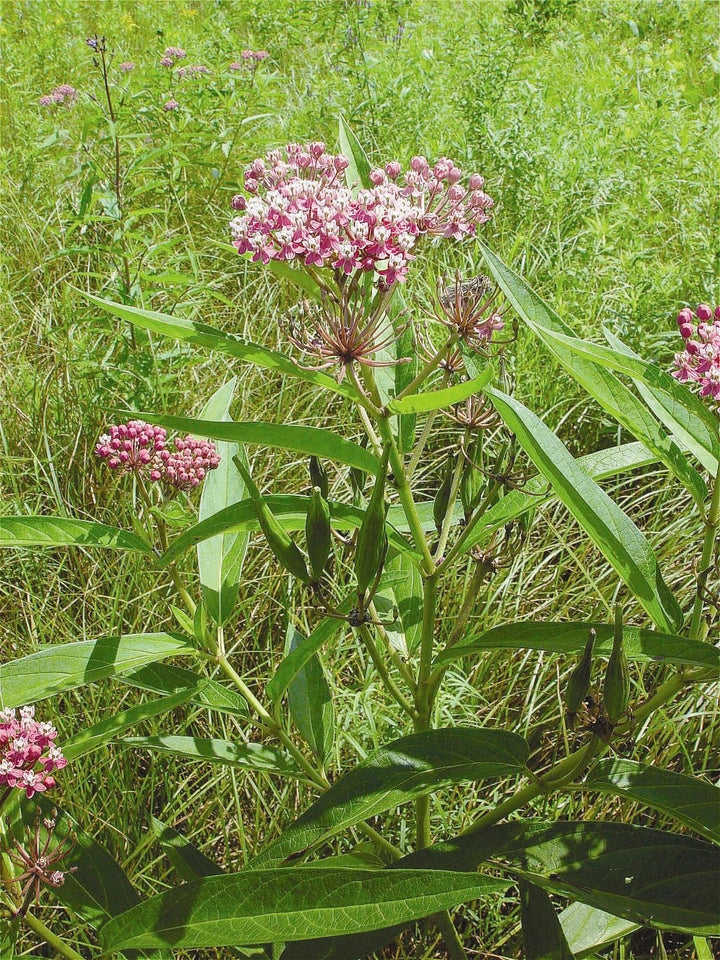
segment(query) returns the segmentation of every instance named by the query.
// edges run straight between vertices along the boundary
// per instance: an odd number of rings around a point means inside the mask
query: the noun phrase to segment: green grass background
[[[70,285],[204,320],[276,348],[282,345],[281,322],[295,298],[264,271],[215,246],[228,238],[230,202],[249,160],[291,140],[322,139],[334,147],[339,113],[345,114],[374,161],[449,154],[468,170],[480,170],[498,206],[484,236],[507,262],[513,263],[581,334],[595,337],[605,323],[646,355],[668,362],[678,345],[673,316],[683,304],[718,300],[718,5],[710,0],[515,0],[508,2],[403,0],[83,2],[4,2],[2,10],[2,159],[3,171],[0,405],[0,513],[65,513],[130,526],[132,506],[93,461],[92,450],[113,406],[195,414],[215,387],[234,372],[242,377],[234,417],[333,424],[350,434],[358,429],[338,403],[321,408],[306,389],[143,334],[132,343],[127,329],[92,310]],[[224,866],[239,868],[257,846],[289,821],[307,798],[277,779],[222,773],[109,747],[63,778],[61,802],[113,851],[144,894],[175,881],[146,832],[150,812],[177,826]],[[8,660],[50,643],[171,626],[166,587],[135,557],[40,551],[0,555],[0,656]],[[544,510],[527,545],[478,602],[478,624],[532,617],[604,616],[614,596],[615,580],[561,509]],[[439,721],[506,724],[522,733],[558,722],[562,676],[572,665],[533,655],[483,657],[468,676],[450,672]],[[514,362],[518,396],[550,421],[577,453],[618,442],[617,428],[549,360],[529,334],[521,331]],[[611,494],[630,507],[663,558],[667,578],[685,602],[690,597],[699,523],[686,499],[659,470],[610,485]],[[349,635],[326,651],[338,719],[337,764],[398,734],[398,720]],[[239,669],[259,684],[272,673],[282,653],[282,602],[287,585],[258,543],[251,552],[230,639]],[[717,768],[714,697],[695,693],[675,703],[639,744],[638,758],[692,773]],[[119,114],[132,291],[125,290],[117,219],[110,194],[111,143],[90,97],[101,93],[85,36],[104,33],[117,59],[136,60]],[[65,736],[139,697],[117,684],[62,697],[56,722]],[[478,949],[494,956],[517,956],[518,915],[509,904],[484,914],[464,913]],[[481,260],[470,245],[430,252],[407,286],[419,313],[428,308],[435,275],[453,268],[472,273]],[[167,44],[184,46],[190,63],[205,63],[211,78],[174,87],[181,110],[165,115],[160,106],[173,91],[157,62]],[[297,491],[305,484],[304,465],[287,456],[259,457],[255,469],[274,489]],[[459,828],[477,803],[459,791],[438,797],[432,811],[437,836]],[[250,92],[246,75],[231,82],[226,67],[246,47],[270,51]],[[38,96],[67,81],[82,92],[75,107],[48,112],[37,105]],[[546,816],[582,817],[580,801],[572,797],[537,807]],[[661,820],[605,799],[592,814]],[[443,956],[407,937],[388,957]],[[207,734],[207,716],[176,712],[177,727]],[[649,666],[633,677],[636,697],[656,681],[657,670]],[[655,956],[657,947],[644,941],[626,956]],[[70,919],[60,914],[52,924],[82,938]],[[227,726],[216,734],[241,739],[248,732]],[[669,939],[667,949],[688,958],[693,952]],[[335,476],[335,491],[347,490],[346,477]]]

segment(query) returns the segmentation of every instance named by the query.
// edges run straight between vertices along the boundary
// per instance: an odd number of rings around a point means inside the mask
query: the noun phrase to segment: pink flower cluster
[[[45,106],[52,106],[76,101],[78,96],[77,90],[69,84],[61,84],[53,89],[50,93],[39,98],[38,105]]]
[[[136,64],[132,61],[125,61],[119,64],[119,70],[126,73],[130,72],[135,69]]]
[[[161,66],[168,68],[173,67],[176,61],[186,57],[186,51],[179,47],[170,46],[165,49],[163,56],[159,61]]]
[[[179,102],[174,99],[170,99],[164,103],[162,108],[164,112],[169,112],[177,110],[180,106]]]
[[[246,49],[241,52],[241,58],[246,61],[250,61],[261,62],[269,57],[269,53],[266,50],[254,51]]]
[[[680,332],[685,342],[685,350],[675,355],[675,369],[672,375],[682,382],[689,382],[699,385],[699,392],[702,397],[708,398],[717,405],[718,412],[720,412],[720,306],[713,308],[706,304],[699,304],[694,314],[690,308],[684,308],[678,315],[677,320]]]
[[[101,436],[95,450],[96,456],[106,460],[109,468],[124,473],[135,473],[154,482],[160,481],[178,489],[191,490],[200,485],[209,471],[218,467],[220,458],[212,441],[192,437],[176,438],[168,442],[166,429],[137,420],[131,420],[127,424],[111,425],[107,433]]]
[[[294,143],[254,161],[245,171],[244,185],[247,195],[233,197],[232,207],[241,214],[230,222],[234,243],[240,254],[251,253],[253,261],[297,261],[309,267],[331,267],[348,275],[360,271],[376,271],[387,286],[405,279],[414,248],[420,236],[433,235],[457,239],[474,234],[478,226],[488,221],[493,201],[483,190],[484,180],[478,173],[470,176],[467,187],[460,184],[464,173],[450,160],[444,157],[431,166],[424,157],[414,157],[405,173],[396,160],[370,172],[371,189],[360,189],[355,196],[345,184],[343,175],[349,164],[347,156],[330,154],[323,143],[315,142],[302,146]]]
[[[198,76],[211,73],[206,66],[199,64],[179,68],[177,72],[177,77],[180,79],[192,79]]]
[[[0,710],[0,785],[25,791],[28,798],[55,786],[55,780],[51,773],[66,766],[67,762],[61,751],[54,743],[58,731],[49,723],[36,722],[34,718],[34,706],[23,706],[18,715],[14,709]]]

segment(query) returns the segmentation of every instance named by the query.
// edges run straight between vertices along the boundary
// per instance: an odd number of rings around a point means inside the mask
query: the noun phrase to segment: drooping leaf
[[[617,917],[596,908],[580,902],[573,902],[561,912],[559,919],[571,950],[578,959],[598,951],[638,929],[640,925],[632,921]]]
[[[519,885],[524,953],[525,960],[574,960],[557,915],[548,895],[543,889],[522,879]]]
[[[594,621],[568,622],[548,622],[522,621],[498,626],[440,652],[436,658],[436,663],[445,663],[486,650],[495,649],[533,649],[572,656],[582,653],[591,629],[596,630],[595,656],[609,657],[612,648],[613,625]],[[624,626],[624,649],[629,660],[674,663],[683,665],[709,667],[720,674],[720,650],[706,643],[630,626]]]
[[[400,804],[456,783],[522,772],[528,756],[528,747],[523,739],[506,731],[467,727],[453,727],[412,734],[384,745],[342,776],[274,842],[260,852],[253,862],[254,868],[275,864],[332,836],[360,821],[394,808]]]
[[[289,755],[277,748],[256,743],[235,743],[220,739],[168,735],[170,736],[124,737],[114,742],[137,748],[146,749],[181,757],[188,760],[203,761],[244,769],[272,773],[304,780],[304,776],[298,769]]]
[[[300,669],[288,687],[288,706],[294,722],[300,734],[308,745],[321,766],[324,766],[325,760],[332,748],[334,736],[334,714],[331,693],[317,654],[315,652]],[[288,630],[286,648],[290,654],[307,641],[290,623]]]
[[[340,149],[350,162],[345,172],[345,178],[348,187],[356,191],[361,188],[368,189],[372,188],[370,177],[371,165],[363,148],[355,134],[343,116],[339,116],[339,139]]]
[[[213,679],[204,677],[184,668],[164,663],[151,663],[141,668],[117,677],[120,682],[152,692],[163,694],[173,694],[188,691],[188,700],[195,705],[239,716],[247,716],[248,710],[245,700],[234,690]]]
[[[583,782],[582,787],[589,790],[624,797],[668,814],[680,823],[720,844],[720,788],[704,780],[623,758],[606,758],[599,761]]]
[[[125,672],[146,664],[174,656],[194,655],[195,651],[183,638],[164,633],[134,634],[83,641],[45,648],[24,658],[0,664],[0,706],[10,708],[33,703],[58,693]]]
[[[502,891],[506,885],[479,875],[430,871],[389,871],[303,867],[248,871],[197,880],[148,899],[104,926],[100,937],[105,953],[128,948],[172,945],[176,949],[197,949],[239,943],[258,943],[310,939],[322,936],[359,932],[425,916],[466,901],[478,899]]]
[[[405,553],[398,555],[387,564],[381,586],[386,583],[387,575],[398,573],[398,578],[388,586],[395,600],[406,648],[411,654],[419,646],[422,633],[423,603],[423,589],[422,578],[418,565]]]
[[[552,486],[554,491],[626,584],[661,630],[673,631],[683,625],[683,612],[664,581],[656,558],[648,541],[628,516],[586,473],[555,434],[534,414],[515,399],[492,388],[485,388],[494,406],[516,436],[518,442]]]
[[[0,547],[57,547],[78,546],[90,548],[103,548],[134,551],[149,554],[153,552],[149,543],[135,533],[92,521],[61,517],[45,516],[16,516],[14,517],[0,517]]]
[[[205,607],[211,618],[221,627],[230,617],[236,601],[242,569],[249,538],[249,533],[228,533],[198,543],[197,548],[199,575]],[[235,456],[244,456],[244,450],[239,444],[220,439],[216,444],[220,460],[218,467],[207,475],[203,484],[198,516],[200,522],[219,511],[245,499],[247,495],[245,484],[234,462]],[[237,378],[233,378],[216,392],[206,404],[201,414],[201,419],[231,421],[229,410]]]
[[[206,856],[186,838],[154,816],[150,819],[152,830],[169,859],[183,880],[188,881],[204,877],[224,874],[224,870],[217,864]]]
[[[274,701],[278,701],[296,677],[324,643],[328,642],[343,625],[343,621],[338,617],[326,617],[318,624],[310,634],[290,650],[280,664],[276,672],[267,685],[266,690],[267,695]],[[349,613],[354,599],[354,595],[344,601],[338,608],[340,613]]]
[[[104,300],[78,290],[87,299],[100,308],[141,328],[222,353],[251,364],[313,384],[357,402],[360,398],[355,388],[350,383],[339,383],[326,374],[302,368],[282,354],[250,342],[202,323]]]
[[[396,400],[392,400],[387,404],[390,411],[396,414],[425,413],[458,403],[479,392],[491,382],[494,374],[493,368],[489,366],[477,377],[454,386],[423,393],[413,394]]]

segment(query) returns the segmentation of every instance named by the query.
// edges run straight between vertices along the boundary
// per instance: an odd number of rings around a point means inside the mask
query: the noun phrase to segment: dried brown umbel
[[[23,884],[20,895],[21,905],[16,912],[16,916],[23,916],[33,900],[38,904],[40,892],[44,884],[57,889],[64,883],[66,874],[77,871],[75,866],[63,871],[53,868],[75,847],[76,837],[71,832],[51,849],[56,825],[57,810],[53,808],[51,818],[43,818],[39,806],[36,810],[34,827],[25,827],[30,842],[25,845],[16,840],[13,841],[14,851],[7,852],[10,860],[22,868],[23,872],[16,877],[3,881],[7,884]],[[45,839],[41,838],[44,827]]]
[[[477,350],[484,352],[497,331],[502,330],[505,325],[500,312],[493,307],[497,292],[490,278],[481,274],[463,282],[458,271],[454,283],[448,283],[444,280],[439,280],[437,288],[437,297],[440,309],[436,314],[437,319],[456,334],[459,340]]]

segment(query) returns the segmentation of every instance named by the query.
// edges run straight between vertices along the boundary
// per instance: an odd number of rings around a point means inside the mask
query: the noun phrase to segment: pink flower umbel
[[[166,65],[163,61],[169,60],[171,66],[175,61],[186,58],[186,51],[182,48],[174,46],[170,46],[165,49],[161,63],[162,65]]]
[[[0,710],[0,787],[23,790],[28,798],[55,786],[55,780],[51,773],[66,766],[67,762],[61,751],[54,743],[58,731],[49,723],[39,722],[34,719],[34,706],[25,706],[20,709],[19,714],[13,709]]]
[[[199,64],[178,68],[177,75],[178,79],[193,79],[202,75],[206,75],[210,73],[209,69],[206,66]]]
[[[196,488],[204,479],[209,471],[215,469],[219,465],[220,459],[214,444],[208,440],[194,438],[189,435],[184,438],[175,438],[174,443],[174,451],[164,450],[160,453],[161,469],[159,479],[178,489],[189,490]]]
[[[680,332],[685,342],[685,350],[675,355],[673,376],[681,382],[688,382],[696,386],[701,397],[705,398],[720,414],[720,305],[713,308],[706,304],[699,304],[694,313],[690,308],[684,308],[678,315],[677,320]]]
[[[52,106],[72,103],[76,101],[78,97],[78,91],[69,84],[61,84],[53,89],[50,93],[39,98],[38,103],[42,106]]]
[[[484,180],[477,174],[470,176],[467,187],[460,185],[464,173],[450,160],[444,157],[431,167],[424,157],[415,157],[405,174],[396,160],[370,172],[372,187],[355,193],[345,185],[344,174],[350,163],[346,156],[330,154],[323,143],[315,142],[304,145],[289,144],[284,151],[274,150],[263,159],[257,159],[245,170],[245,194],[234,197],[232,206],[240,214],[230,222],[235,245],[240,254],[251,253],[253,261],[295,261],[309,268],[331,268],[339,282],[345,276],[374,270],[386,288],[405,279],[417,240],[426,235],[458,239],[471,235],[489,219],[493,201],[483,190]]]
[[[170,112],[179,109],[180,105],[175,99],[170,99],[164,103],[162,109],[166,112]]]
[[[126,73],[130,72],[135,69],[135,62],[130,61],[126,61],[119,64],[119,70]]]

